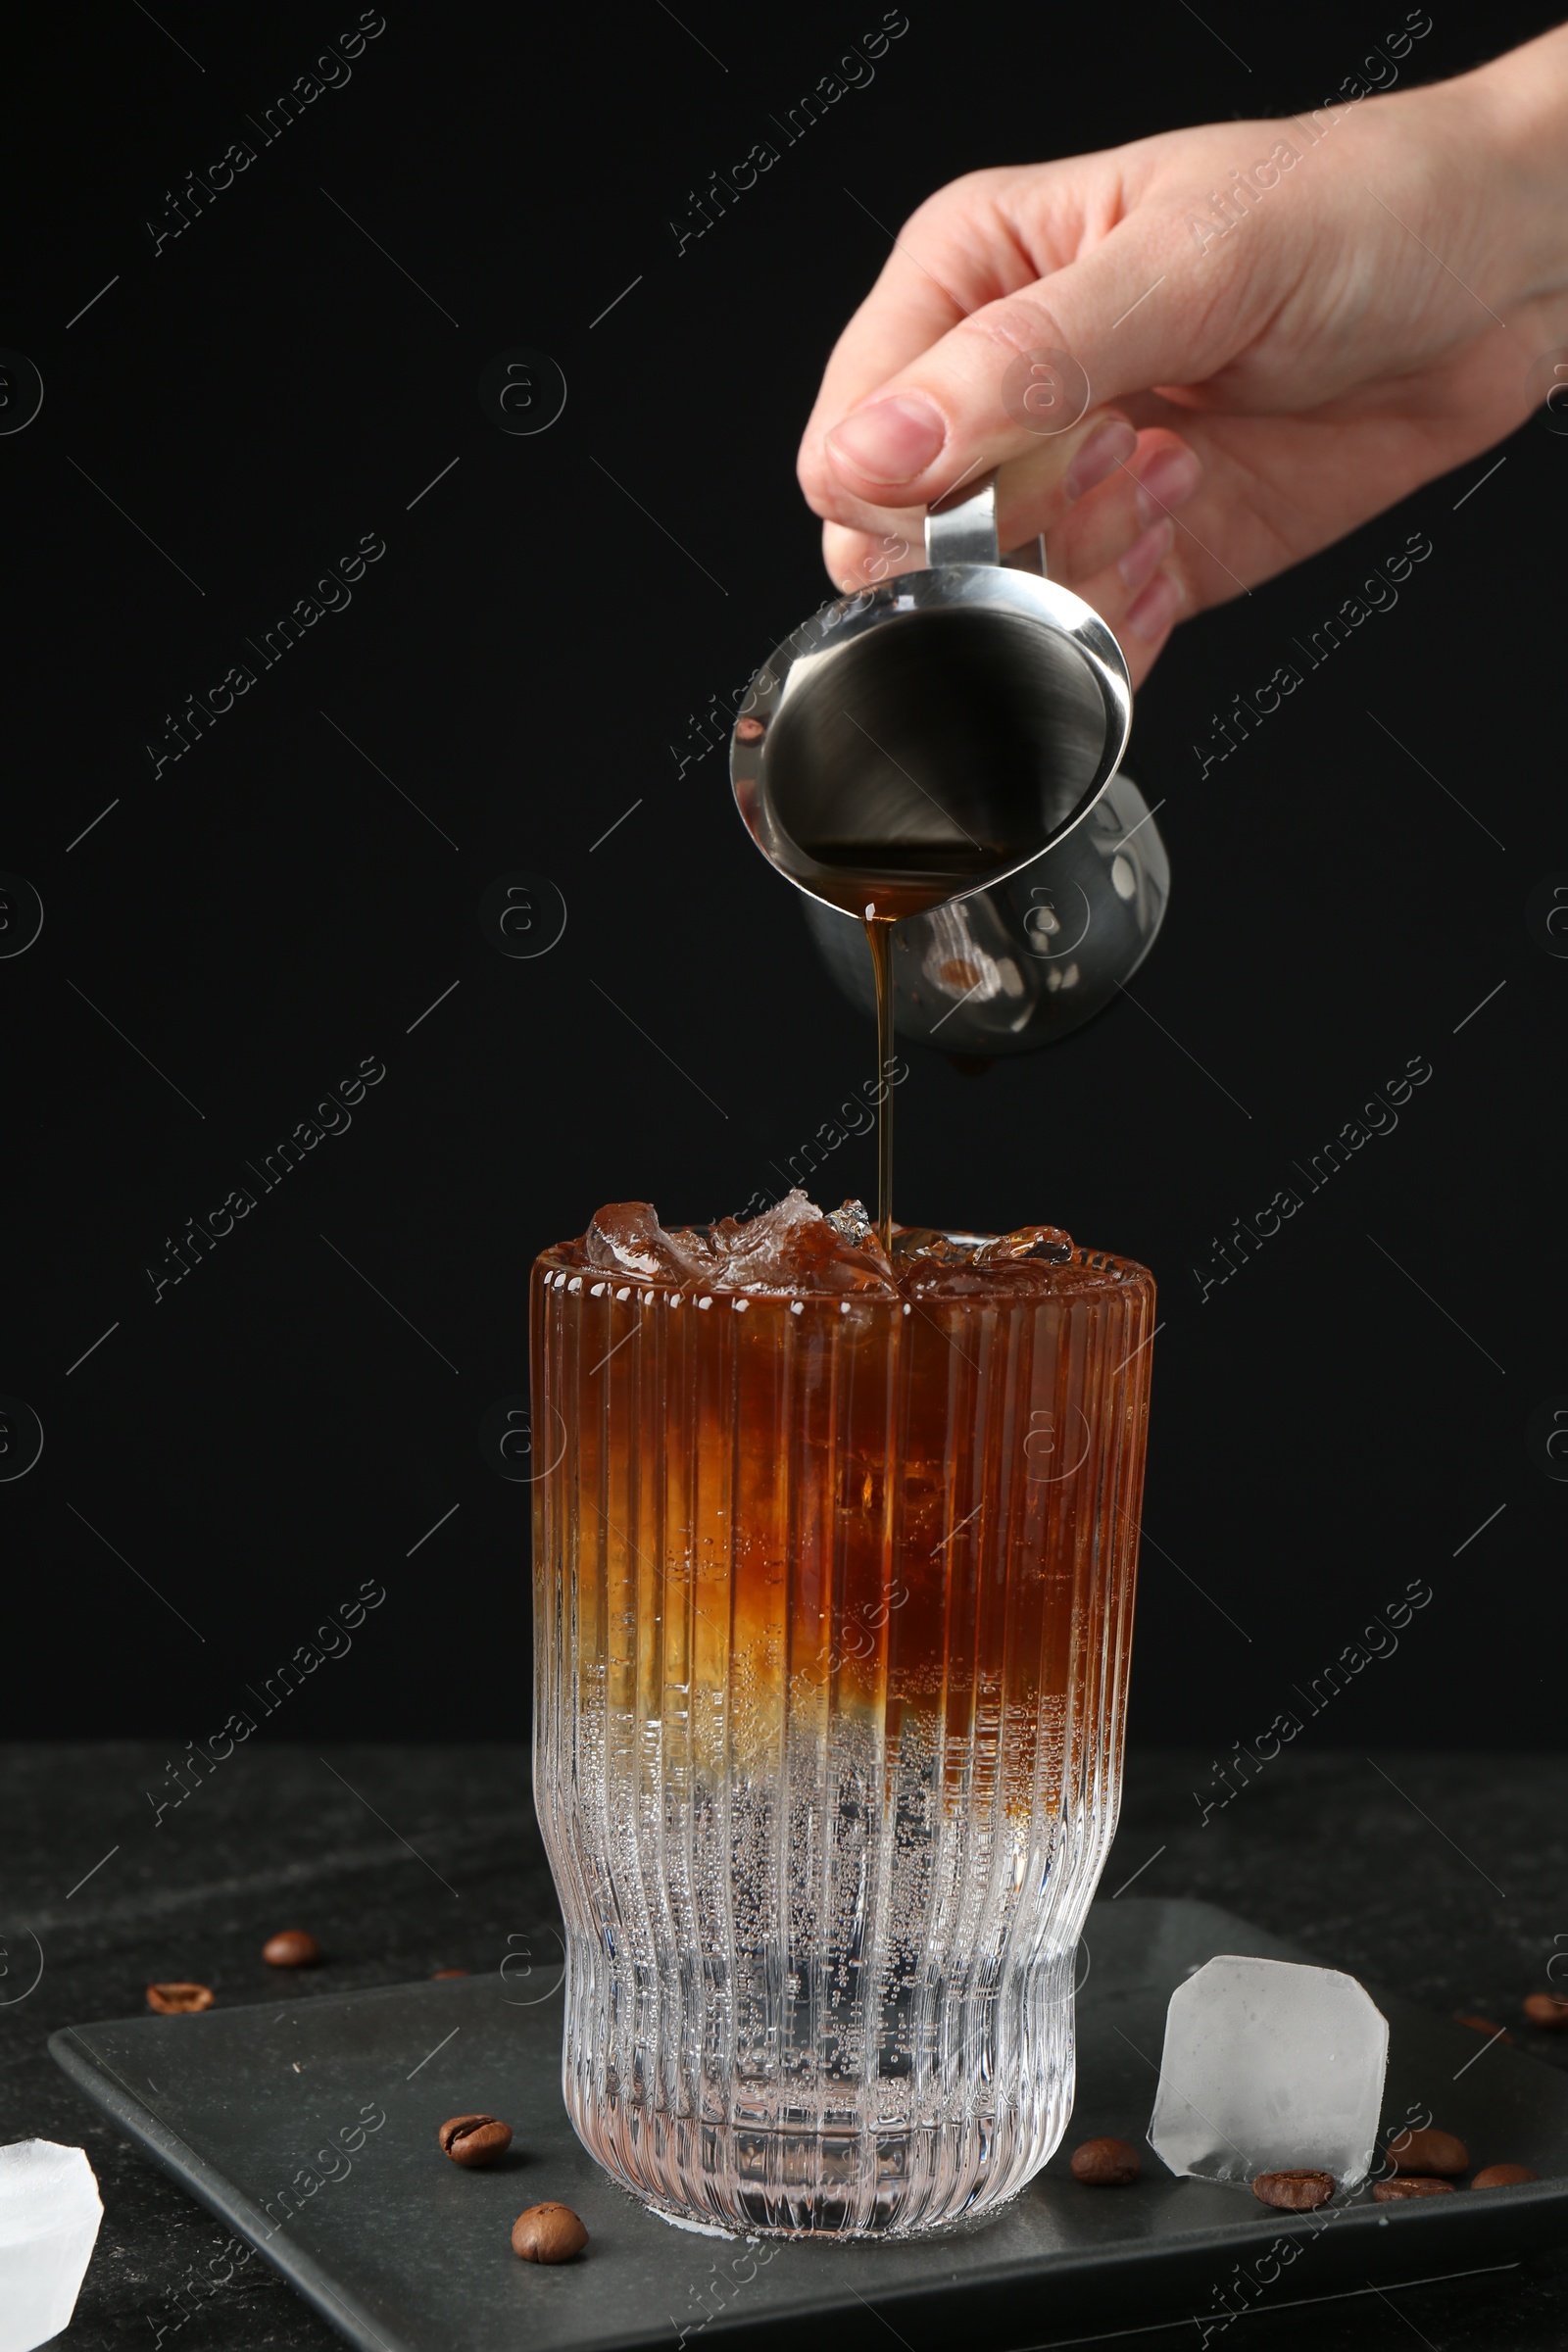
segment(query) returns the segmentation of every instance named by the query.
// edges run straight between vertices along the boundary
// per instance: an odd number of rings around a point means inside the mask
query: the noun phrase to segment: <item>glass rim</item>
[[[1128,1289],[1155,1285],[1152,1271],[1140,1261],[1074,1242],[1069,1257],[1055,1261],[1019,1259],[1011,1263],[1047,1266],[1052,1279],[1037,1285],[1007,1279],[1006,1260],[973,1270],[980,1276],[1000,1271],[1002,1279],[980,1291],[917,1291],[912,1298],[901,1289],[753,1289],[697,1275],[681,1277],[585,1263],[567,1254],[582,1246],[578,1240],[548,1245],[533,1260],[532,1274],[553,1291],[627,1304],[690,1298],[702,1308],[727,1299],[739,1307],[826,1308],[848,1313],[853,1307],[911,1310],[914,1303],[967,1307],[1030,1305],[1123,1295]],[[942,1234],[947,1241],[976,1245],[1004,1237],[956,1230]],[[961,1272],[963,1266],[938,1260],[934,1271]],[[670,1229],[709,1232],[710,1226]]]

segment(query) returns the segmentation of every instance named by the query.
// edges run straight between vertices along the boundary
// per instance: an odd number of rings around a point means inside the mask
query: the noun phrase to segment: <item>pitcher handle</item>
[[[1039,535],[1003,557],[999,550],[995,468],[974,484],[960,484],[929,508],[925,520],[925,545],[928,565],[972,564],[1004,565],[1048,578],[1044,536]]]

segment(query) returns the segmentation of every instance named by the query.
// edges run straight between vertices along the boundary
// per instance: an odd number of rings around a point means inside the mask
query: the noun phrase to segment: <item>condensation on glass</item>
[[[1149,1384],[1154,1283],[1142,1267],[1080,1249],[1025,1294],[904,1281],[904,1295],[748,1296],[602,1273],[563,1249],[536,1261],[532,1301],[534,1399],[565,1446],[535,1487],[536,1800],[566,1926],[564,2101],[584,2145],[625,2186],[666,2214],[748,2230],[906,2233],[975,2214],[1014,2194],[1054,2150],[1072,2108],[1074,1947],[1116,1823]]]

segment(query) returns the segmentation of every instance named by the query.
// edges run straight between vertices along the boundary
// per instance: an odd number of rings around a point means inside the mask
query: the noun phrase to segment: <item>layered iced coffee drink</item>
[[[798,1192],[753,1222],[664,1231],[646,1203],[604,1208],[582,1239],[546,1250],[533,1269],[534,1425],[554,1464],[536,1483],[536,1797],[567,1932],[564,2097],[580,2138],[615,2179],[665,2215],[746,2230],[906,2234],[997,2205],[1036,2173],[1059,2140],[1072,2103],[1074,1946],[1115,1824],[1153,1322],[1153,1281],[1144,1269],[1038,1226],[998,1238],[896,1228],[890,1254],[858,1203],[826,1218]]]

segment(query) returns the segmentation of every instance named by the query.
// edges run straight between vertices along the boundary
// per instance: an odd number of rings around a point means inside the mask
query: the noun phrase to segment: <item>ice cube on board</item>
[[[1363,1986],[1338,1970],[1246,1956],[1216,1956],[1176,1988],[1169,2002],[1161,2069],[1148,2140],[1173,2173],[1211,2180],[1249,2183],[1262,2172],[1306,2168],[1331,2172],[1340,2189],[1358,2184],[1371,2168],[1383,2096],[1389,2027]]]

